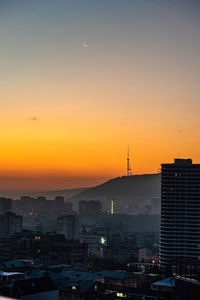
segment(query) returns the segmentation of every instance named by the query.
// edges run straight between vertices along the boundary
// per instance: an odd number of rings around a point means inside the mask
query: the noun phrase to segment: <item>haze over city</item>
[[[0,157],[0,299],[20,300],[121,300],[200,300],[200,153],[199,149],[200,107],[200,0],[10,0],[1,0],[0,5]]]
[[[200,94],[199,81],[200,62],[199,57],[200,49],[199,12],[200,6],[198,1],[174,0],[169,1],[117,0],[74,0],[12,1],[8,0],[0,2],[0,32],[1,38],[0,57],[1,61],[0,76],[1,80],[0,95],[1,99],[0,120],[1,131],[0,136],[1,145],[0,166],[0,189],[9,190],[44,190],[91,186],[101,183],[109,179],[126,174],[126,157],[128,144],[130,148],[130,161],[134,174],[157,173],[162,162],[172,162],[174,157],[192,157],[194,163],[200,161],[199,146],[199,125]]]

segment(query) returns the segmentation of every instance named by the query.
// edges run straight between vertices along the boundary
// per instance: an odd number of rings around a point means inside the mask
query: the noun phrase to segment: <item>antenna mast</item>
[[[127,176],[128,176],[132,175],[132,171],[130,167],[130,163],[129,152],[129,148],[128,146],[127,157]]]

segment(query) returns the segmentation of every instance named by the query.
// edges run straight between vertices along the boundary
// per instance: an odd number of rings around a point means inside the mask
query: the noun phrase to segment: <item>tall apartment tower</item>
[[[23,216],[16,215],[15,213],[10,212],[6,212],[5,215],[0,215],[0,234],[9,235],[11,235],[15,233],[16,232],[21,232],[23,228]]]
[[[60,234],[64,234],[67,240],[68,239],[76,239],[78,234],[79,222],[79,220],[77,216],[73,215],[59,215],[57,219],[57,233]]]
[[[7,212],[12,212],[13,200],[9,198],[2,198],[1,196],[0,201],[0,215],[4,215]]]
[[[102,205],[100,201],[96,201],[92,200],[88,201],[83,200],[79,201],[79,214],[82,215],[90,215],[97,216],[102,214]]]
[[[200,164],[193,164],[191,159],[175,159],[173,164],[162,164],[161,179],[161,214],[160,237],[160,247],[159,251],[160,261],[160,266],[165,269],[169,268],[172,263],[181,259],[195,262],[200,259]]]

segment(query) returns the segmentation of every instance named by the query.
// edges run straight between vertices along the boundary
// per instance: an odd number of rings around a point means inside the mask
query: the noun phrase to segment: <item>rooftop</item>
[[[169,287],[174,287],[175,285],[175,279],[171,277],[166,278],[164,279],[153,283],[152,285],[158,286]]]

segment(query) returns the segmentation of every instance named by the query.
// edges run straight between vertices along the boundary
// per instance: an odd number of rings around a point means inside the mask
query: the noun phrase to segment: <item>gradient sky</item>
[[[0,189],[18,189],[43,190],[95,185],[109,178],[126,174],[126,152],[129,144],[133,174],[157,172],[162,162],[172,162],[175,157],[192,158],[194,162],[200,162],[200,82],[200,5],[199,0],[49,0],[0,0],[0,7],[0,149]]]

